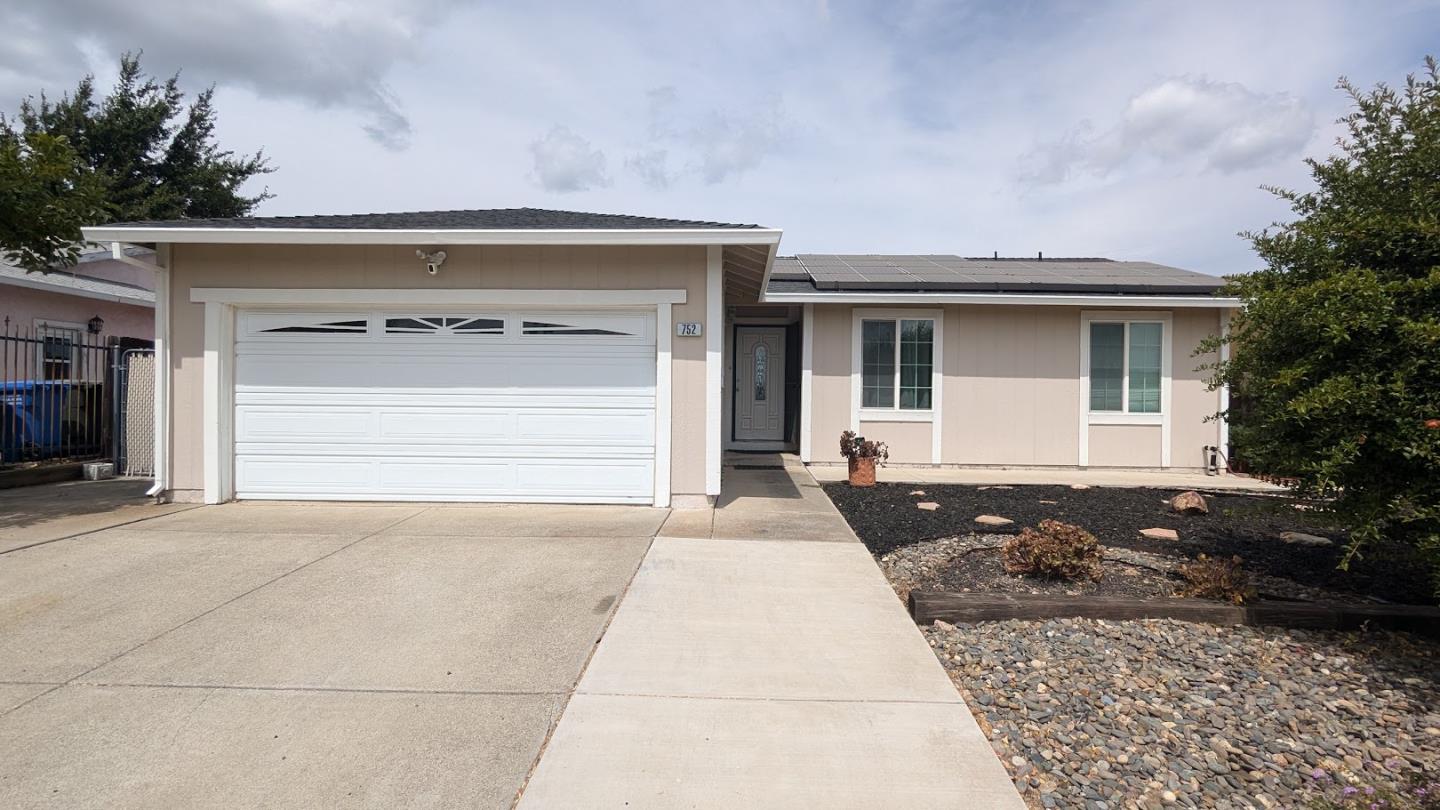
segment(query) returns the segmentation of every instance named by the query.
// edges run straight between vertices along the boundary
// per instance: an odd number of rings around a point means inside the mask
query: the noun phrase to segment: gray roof
[[[939,292],[1039,293],[1210,295],[1224,285],[1222,278],[1149,262],[1112,260],[1103,258],[968,258],[952,255],[849,255],[805,254],[774,259],[769,292],[839,291],[896,292],[934,291]]]
[[[757,225],[528,208],[327,215],[247,217],[117,222],[102,227],[267,229],[271,228],[396,230],[583,230],[688,229],[751,229]]]
[[[75,274],[71,271],[29,272],[21,268],[6,264],[0,264],[0,285],[6,284],[122,303],[151,307],[155,306],[155,293],[151,290],[125,283]]]

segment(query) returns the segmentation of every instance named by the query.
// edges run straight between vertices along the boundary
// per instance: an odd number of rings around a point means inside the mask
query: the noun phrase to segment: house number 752
[[[676,336],[685,337],[701,336],[703,331],[701,322],[676,322]]]

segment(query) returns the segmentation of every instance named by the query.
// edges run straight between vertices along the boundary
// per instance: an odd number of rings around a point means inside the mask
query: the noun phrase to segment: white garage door
[[[237,314],[235,372],[235,489],[238,498],[599,502],[651,502],[655,475],[655,321],[653,312],[581,311],[471,312],[457,310],[440,313],[242,311]]]

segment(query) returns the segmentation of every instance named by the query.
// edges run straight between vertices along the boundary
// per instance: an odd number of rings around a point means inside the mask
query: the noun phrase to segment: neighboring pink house
[[[39,330],[43,335],[71,337],[87,336],[87,342],[110,337],[153,339],[155,298],[153,275],[147,271],[115,260],[108,250],[85,253],[74,267],[43,273],[33,273],[0,262],[0,333],[9,334]],[[154,252],[131,247],[127,254],[151,262]]]

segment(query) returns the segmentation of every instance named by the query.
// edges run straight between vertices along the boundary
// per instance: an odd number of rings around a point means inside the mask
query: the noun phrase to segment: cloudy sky
[[[467,3],[448,0],[160,0],[0,0],[0,109],[42,89],[60,93],[88,70],[108,84],[119,52],[144,49],[144,66],[162,76],[181,69],[187,89],[216,83],[220,143],[241,152],[263,148],[279,171],[262,180],[276,196],[259,213],[284,214],[532,206],[760,223],[785,229],[783,252],[931,252],[970,255],[1096,255],[1158,261],[1218,274],[1246,271],[1256,262],[1238,233],[1287,215],[1261,185],[1305,186],[1304,157],[1330,153],[1347,100],[1333,88],[1342,73],[1363,85],[1400,82],[1440,40],[1440,1],[1366,2],[911,2],[583,2]]]

